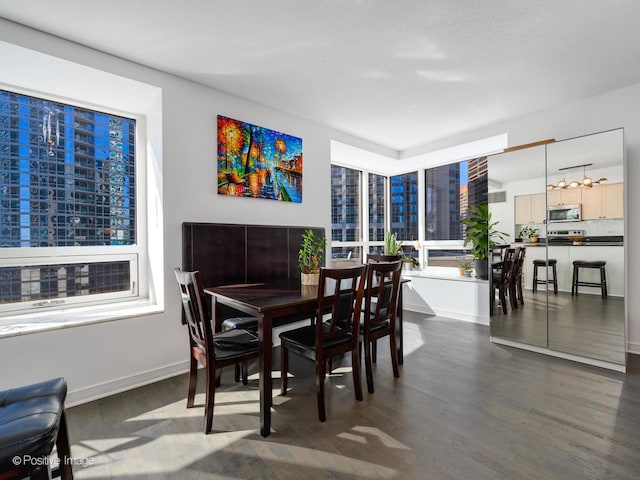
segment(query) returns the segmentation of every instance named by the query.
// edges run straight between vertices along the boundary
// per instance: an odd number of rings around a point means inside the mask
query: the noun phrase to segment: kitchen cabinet
[[[624,195],[622,182],[614,184],[607,184],[586,189],[582,193],[582,220],[624,218]]]
[[[515,224],[521,225],[526,224],[541,224],[545,222],[546,216],[546,201],[545,194],[532,194],[530,195],[526,195],[516,196],[514,201],[515,217]]]
[[[557,190],[552,190],[547,192],[547,201],[549,206],[564,205],[574,205],[582,203],[582,192],[580,188],[567,188],[569,189]]]

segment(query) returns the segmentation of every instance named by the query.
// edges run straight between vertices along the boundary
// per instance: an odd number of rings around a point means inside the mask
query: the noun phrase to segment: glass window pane
[[[135,120],[7,91],[0,91],[0,248],[131,245],[136,243],[135,178]]]
[[[370,174],[369,178],[368,193],[369,241],[384,241],[385,215],[385,177],[380,175]]]
[[[77,264],[67,264],[45,265],[13,267],[0,267],[0,304],[24,302],[69,297],[126,291],[130,289],[130,261],[114,261]]]
[[[361,241],[360,192],[361,172],[344,167],[331,166],[331,207],[332,241]]]
[[[459,221],[466,216],[469,205],[476,205],[487,200],[487,157],[478,158],[425,170],[425,199],[426,203],[425,214],[425,240],[460,240],[464,239],[463,225]]]
[[[417,181],[418,175],[416,171],[402,175],[394,176],[390,177],[391,191],[391,231],[397,234],[397,240],[414,240],[418,239],[418,190]]]

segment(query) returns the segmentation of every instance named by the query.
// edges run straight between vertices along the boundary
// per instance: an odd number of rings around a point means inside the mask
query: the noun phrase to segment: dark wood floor
[[[580,293],[576,297],[567,292],[549,293],[548,323],[547,319],[547,294],[543,288],[535,293],[524,289],[524,304],[513,311],[509,305],[505,315],[497,302],[491,321],[491,332],[492,336],[562,352],[618,364],[624,363],[625,350],[624,311],[624,298],[609,296],[603,299],[598,295]]]
[[[303,361],[296,363],[289,398],[279,397],[279,381],[274,384],[273,434],[265,440],[259,436],[258,394],[255,376],[248,386],[234,384],[226,371],[216,399],[213,434],[203,435],[203,406],[186,410],[186,374],[68,410],[73,456],[94,464],[75,468],[77,479],[368,479],[565,479],[637,479],[640,471],[640,375],[618,373],[489,343],[489,327],[411,313],[406,315],[406,356],[400,379],[393,379],[386,346],[380,346],[375,378],[376,393],[355,402],[349,366],[341,368],[327,380],[327,423],[318,422],[312,367]],[[204,396],[201,389],[196,403],[202,404]]]

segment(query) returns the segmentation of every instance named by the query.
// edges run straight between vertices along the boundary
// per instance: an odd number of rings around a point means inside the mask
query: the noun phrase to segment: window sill
[[[454,281],[478,283],[488,283],[488,280],[481,279],[474,276],[469,277],[461,276],[458,269],[442,267],[430,267],[420,270],[402,270],[402,276],[410,278],[412,277]]]
[[[164,311],[162,307],[147,300],[114,303],[95,306],[81,307],[44,312],[31,313],[0,318],[0,338],[22,335],[92,324],[160,313]]]

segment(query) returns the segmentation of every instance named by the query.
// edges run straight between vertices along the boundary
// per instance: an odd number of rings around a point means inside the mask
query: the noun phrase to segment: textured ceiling
[[[0,16],[105,52],[184,77],[336,129],[399,151],[415,148],[440,139],[592,95],[640,82],[640,3],[636,0],[537,0],[533,1],[421,0],[316,0],[310,3],[293,0],[212,1],[208,0],[111,0],[107,3],[81,0],[0,0]]]

